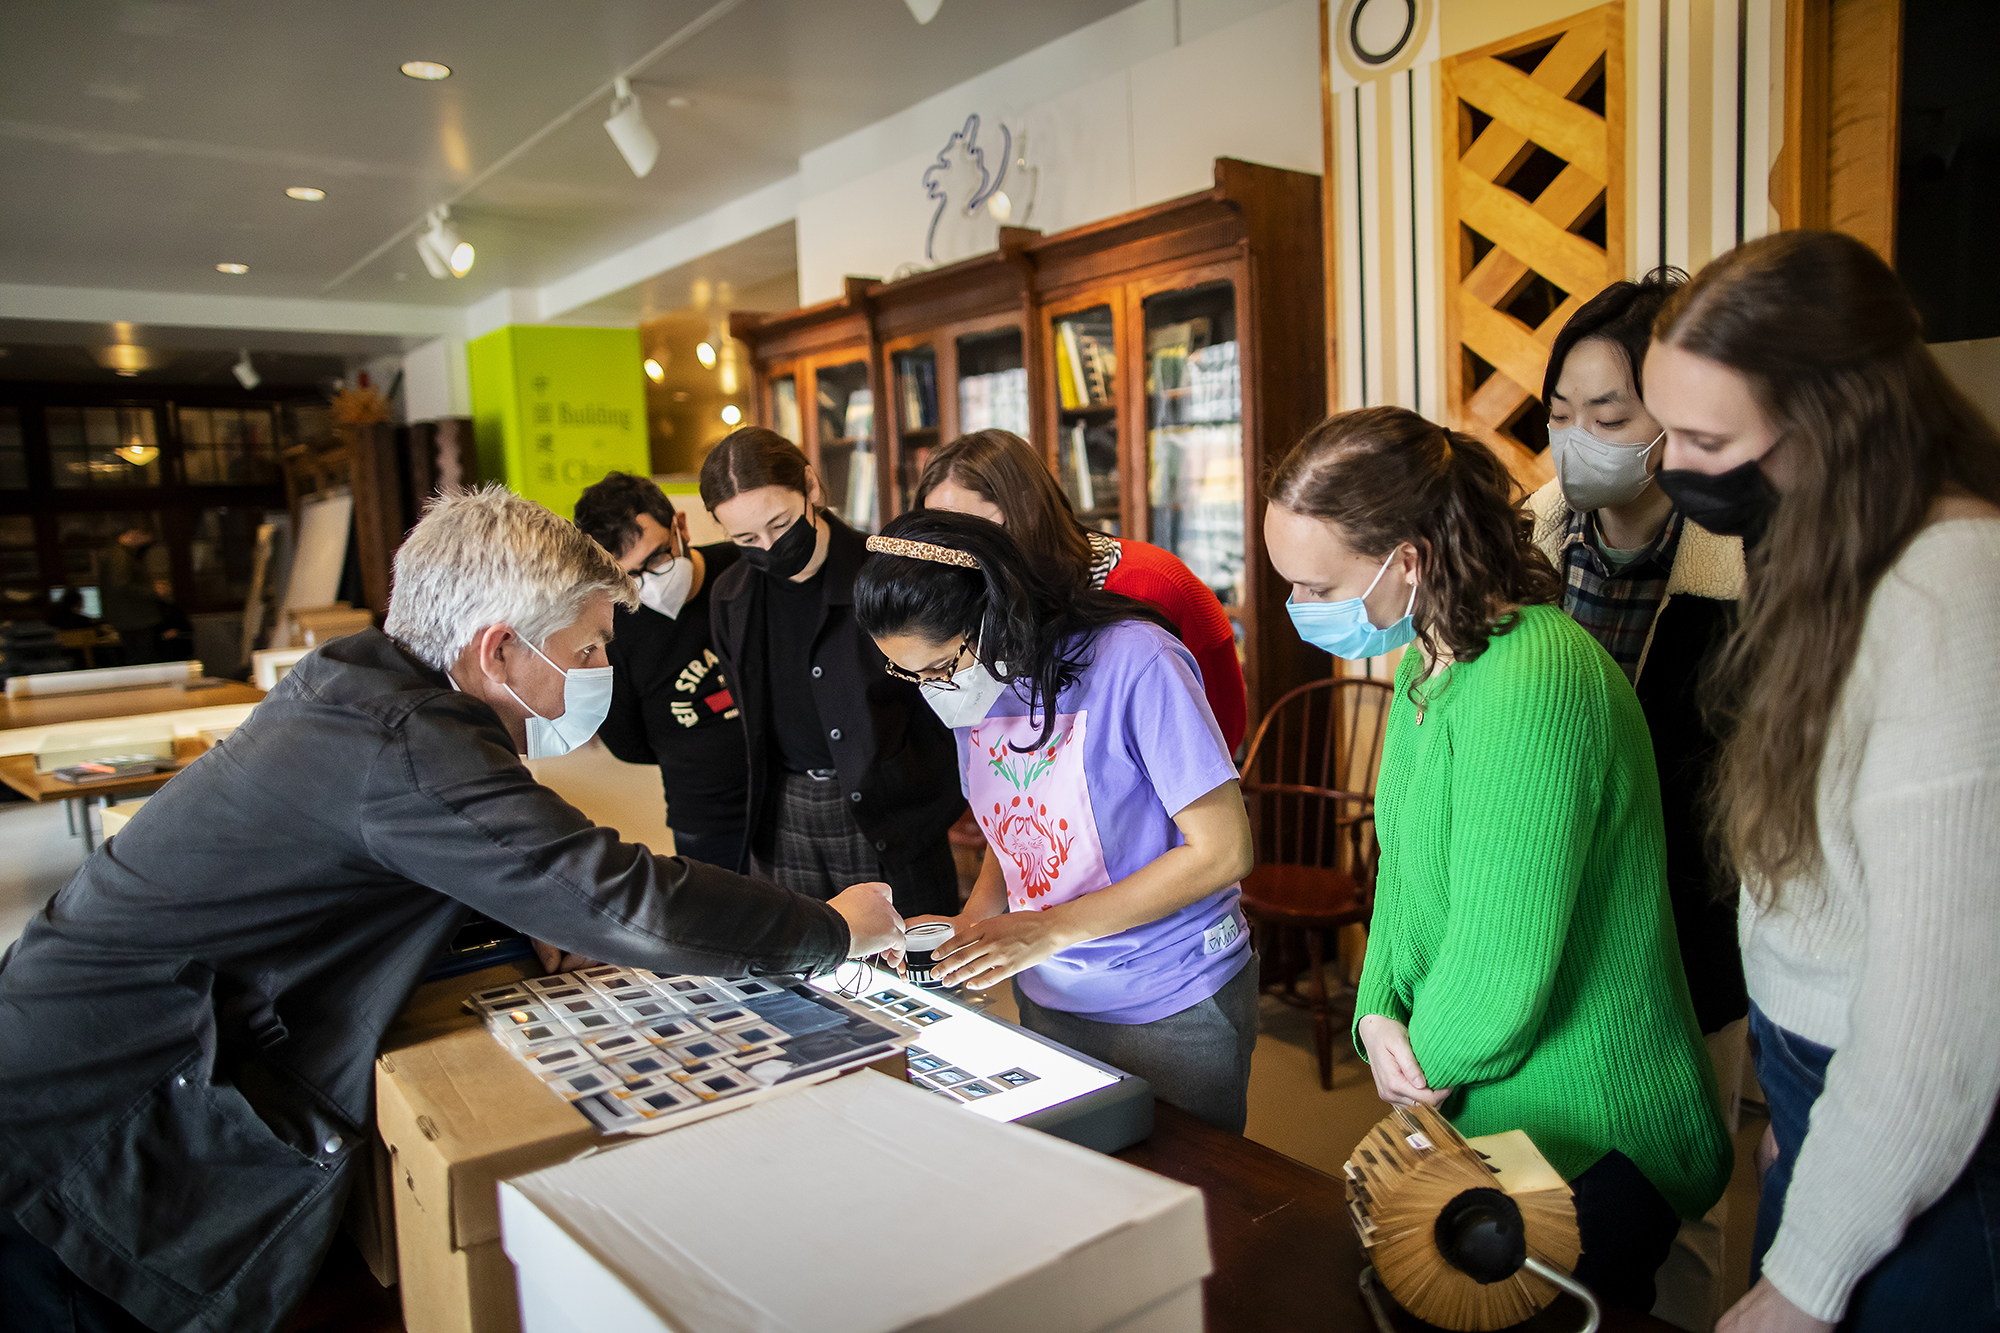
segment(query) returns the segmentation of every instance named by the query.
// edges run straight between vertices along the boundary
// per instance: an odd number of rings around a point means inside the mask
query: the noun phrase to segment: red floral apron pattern
[[[970,734],[968,792],[988,842],[999,856],[1012,910],[1041,910],[1107,885],[1108,875],[1082,763],[1088,712],[1059,716],[1050,740],[1025,753],[1012,747],[1034,743],[1041,731],[1039,717],[988,718],[973,728]]]

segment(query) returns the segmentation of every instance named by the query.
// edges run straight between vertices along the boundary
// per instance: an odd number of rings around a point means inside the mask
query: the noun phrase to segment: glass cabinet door
[[[54,473],[54,485],[59,488],[115,488],[162,485],[155,420],[151,407],[48,407],[44,414]]]
[[[1117,364],[1113,312],[1108,304],[1054,318],[1052,331],[1057,384],[1058,426],[1056,443],[1059,479],[1084,524],[1114,536],[1119,535],[1121,510],[1115,375]]]
[[[937,357],[934,349],[927,345],[894,354],[891,359],[895,396],[894,426],[897,433],[899,473],[896,480],[897,512],[903,512],[915,504],[917,484],[932,452],[940,442],[937,385]]]
[[[819,470],[827,504],[851,526],[866,533],[876,530],[876,458],[872,451],[873,405],[866,361],[856,361],[840,365],[820,367],[815,373],[816,437]]]
[[[771,380],[771,429],[797,445],[803,442],[798,402],[796,376],[787,373]]]
[[[1244,604],[1245,505],[1241,383],[1233,283],[1221,281],[1149,297],[1143,302],[1145,335],[1148,512],[1150,541],[1178,556],[1228,607]]]
[[[1027,381],[1021,330],[1015,327],[958,337],[956,341],[958,384],[959,432],[964,434],[987,429],[1002,429],[1027,439],[1030,434]]]

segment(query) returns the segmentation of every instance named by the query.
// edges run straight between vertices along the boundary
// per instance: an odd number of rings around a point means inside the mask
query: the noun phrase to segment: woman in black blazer
[[[825,900],[854,883],[887,880],[902,915],[954,914],[958,909],[957,877],[946,833],[963,809],[954,739],[914,685],[888,675],[884,657],[853,617],[852,587],[865,553],[864,538],[821,505],[819,481],[801,450],[771,430],[747,426],[722,439],[705,459],[700,478],[701,500],[741,550],[742,559],[718,578],[711,604],[713,636],[741,710],[748,742],[750,857],[753,872]]]

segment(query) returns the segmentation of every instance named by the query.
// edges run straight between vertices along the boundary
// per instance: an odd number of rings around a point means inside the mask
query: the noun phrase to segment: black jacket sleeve
[[[383,865],[523,932],[589,958],[661,971],[720,975],[828,970],[844,959],[850,939],[844,920],[827,905],[772,884],[625,843],[533,779],[488,708],[463,696],[441,695],[413,711],[391,733],[372,765],[363,822],[368,849]]]

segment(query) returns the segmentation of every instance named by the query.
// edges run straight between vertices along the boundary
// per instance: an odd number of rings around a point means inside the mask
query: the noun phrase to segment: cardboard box
[[[406,1333],[518,1333],[514,1272],[501,1246],[496,1188],[500,1180],[628,1141],[601,1136],[575,1108],[556,1097],[487,1032],[478,1018],[463,1011],[463,999],[473,991],[541,974],[531,963],[505,964],[421,987],[384,1039],[376,1070],[377,1127],[386,1152],[393,1199],[395,1253]],[[897,1078],[907,1077],[901,1051],[875,1067]],[[366,1231],[365,1202],[350,1208],[350,1235]],[[388,1265],[370,1259],[379,1278]]]
[[[1200,1333],[1200,1280],[1212,1270],[1200,1191],[1029,1129],[977,1117],[907,1085],[862,1073],[632,1145],[519,1177],[501,1185],[501,1230],[518,1275],[524,1333],[890,1333],[949,1329],[954,1333]]]
[[[518,1328],[513,1275],[500,1243],[495,1186],[502,1175],[533,1170],[596,1146],[600,1136],[574,1109],[557,1098],[495,1042],[475,1016],[462,1012],[463,998],[472,991],[537,974],[539,969],[515,963],[423,986],[386,1037],[376,1066],[377,1128],[389,1159],[398,1271],[405,1328],[411,1333],[513,1333]]]

